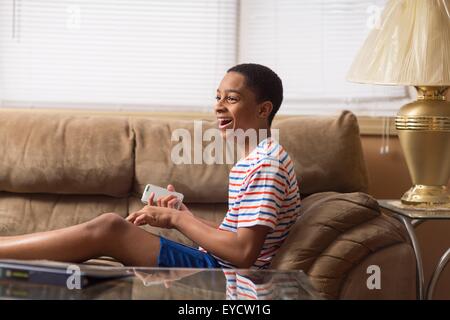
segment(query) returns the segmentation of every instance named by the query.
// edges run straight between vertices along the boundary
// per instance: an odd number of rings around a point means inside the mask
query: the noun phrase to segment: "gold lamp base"
[[[426,203],[424,204],[435,205],[450,204],[450,194],[448,188],[445,186],[434,186],[418,185],[414,185],[402,196],[401,200],[403,204],[416,205]]]
[[[426,204],[435,205],[450,205],[450,195],[447,185],[450,174],[450,102],[445,101],[445,93],[448,87],[421,86],[416,88],[418,92],[418,99],[402,107],[396,118],[396,126],[399,138],[413,183],[413,187],[405,193],[401,199],[403,204],[412,205]]]

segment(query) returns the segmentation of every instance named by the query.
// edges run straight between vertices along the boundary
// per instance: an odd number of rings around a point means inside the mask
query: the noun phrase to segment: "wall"
[[[379,199],[387,198],[396,199],[400,198],[404,192],[410,188],[411,182],[408,171],[397,136],[391,136],[389,140],[389,153],[385,154],[380,154],[380,148],[382,145],[382,140],[381,136],[371,135],[361,135],[365,159],[369,175],[369,193]],[[450,246],[450,220],[438,220],[434,221],[428,221],[419,225],[416,230],[423,256],[425,277],[427,283],[440,257]],[[450,264],[444,271],[436,288],[434,299],[450,299]]]

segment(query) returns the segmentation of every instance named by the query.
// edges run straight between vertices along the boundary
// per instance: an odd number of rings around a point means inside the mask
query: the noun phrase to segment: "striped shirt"
[[[237,162],[230,172],[229,179],[229,207],[225,217],[218,229],[237,233],[238,228],[249,227],[263,225],[270,228],[260,253],[252,268],[260,269],[269,267],[272,260],[285,239],[298,216],[300,208],[300,196],[292,160],[282,146],[274,139],[270,137],[257,144],[259,145],[246,157]],[[217,257],[219,263],[226,268],[236,268],[231,264]]]
[[[273,284],[272,279],[269,279],[269,281],[255,281],[248,276],[247,277],[240,274],[235,271],[231,270],[232,271],[223,271],[226,279],[226,300],[271,300],[275,299]]]
[[[298,299],[302,296],[303,287],[299,284],[298,279],[294,276],[281,273],[258,274],[254,273],[244,275],[235,270],[225,269],[224,273],[226,280],[226,300],[263,300],[286,299]]]

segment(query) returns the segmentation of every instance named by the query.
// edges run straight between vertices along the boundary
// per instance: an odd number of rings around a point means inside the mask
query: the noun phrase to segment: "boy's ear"
[[[266,101],[261,104],[260,105],[258,111],[258,118],[264,118],[268,119],[273,109],[273,105],[271,101]]]

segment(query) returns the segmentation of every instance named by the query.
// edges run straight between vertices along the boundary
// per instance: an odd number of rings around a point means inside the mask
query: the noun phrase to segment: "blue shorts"
[[[221,266],[215,258],[210,254],[199,250],[170,240],[162,237],[160,237],[160,250],[157,263],[159,267],[167,267],[190,268],[221,268]]]

